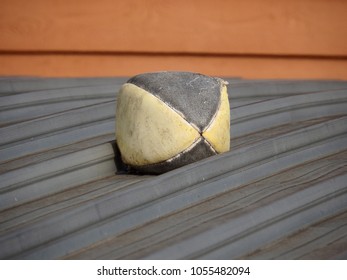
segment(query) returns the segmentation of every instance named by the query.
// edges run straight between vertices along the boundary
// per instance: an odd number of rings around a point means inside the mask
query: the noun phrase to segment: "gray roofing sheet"
[[[229,79],[228,87],[231,110],[231,151],[186,166],[158,176],[145,176],[116,173],[114,145],[115,105],[118,88],[127,80],[122,78],[81,78],[75,79],[2,77],[0,84],[0,258],[9,259],[274,259],[347,259],[347,81],[305,81]]]

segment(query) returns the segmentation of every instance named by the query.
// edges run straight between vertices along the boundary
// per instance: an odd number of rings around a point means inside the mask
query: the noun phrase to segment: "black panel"
[[[209,77],[198,73],[182,72],[158,72],[154,73],[147,73],[138,75],[131,78],[128,82],[142,88],[156,96],[170,106],[183,113],[188,122],[195,124],[201,131],[209,124],[218,107],[220,100],[221,83],[220,79]]]

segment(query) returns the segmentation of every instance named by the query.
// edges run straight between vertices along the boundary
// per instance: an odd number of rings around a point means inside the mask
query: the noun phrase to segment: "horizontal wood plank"
[[[143,72],[167,70],[172,70],[193,71],[218,76],[257,78],[285,78],[314,79],[347,79],[347,59],[334,59],[275,57],[226,56],[182,56],[174,55],[103,55],[99,54],[91,55],[85,54],[81,55],[35,54],[28,54],[24,55],[0,55],[0,75],[23,75],[46,76],[61,76],[65,77],[82,76],[129,76]]]
[[[5,0],[1,2],[0,17],[0,51],[91,51],[114,52],[185,53],[293,55],[347,56],[347,25],[346,21],[347,1],[339,0],[328,1],[322,0],[267,0],[231,1],[217,0],[196,0],[188,1],[182,0],[168,1],[150,0],[146,1],[138,0],[119,1],[107,0],[94,1],[76,0],[72,1],[20,0]]]

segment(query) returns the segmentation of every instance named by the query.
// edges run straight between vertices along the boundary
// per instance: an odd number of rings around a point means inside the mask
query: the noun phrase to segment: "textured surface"
[[[222,81],[196,73],[184,72],[159,72],[155,73],[148,73],[131,78],[128,83],[134,84],[146,90],[167,104],[172,108],[176,109],[188,122],[196,126],[200,131],[204,131],[211,121],[212,117],[216,112],[220,103],[220,94],[222,87]]]
[[[160,174],[213,155],[229,151],[230,147],[230,110],[226,82],[221,79],[207,76],[198,73],[162,71],[153,73],[144,73],[131,78],[122,86],[117,95],[116,118],[116,144],[119,149],[122,161],[132,169],[149,174]]]
[[[7,259],[47,259],[68,258],[77,259],[199,258],[203,259],[226,258],[259,259],[347,259],[347,81],[265,81],[229,80],[229,94],[231,110],[231,152],[218,155],[158,176],[140,176],[115,173],[114,153],[114,113],[116,92],[126,79],[66,79],[0,78],[0,257]]]
[[[117,143],[125,163],[135,166],[141,166],[163,162],[175,156],[190,147],[200,136],[199,132],[175,111],[170,108],[167,104],[146,91],[134,85],[126,83],[122,88],[118,95],[116,121],[116,135]]]

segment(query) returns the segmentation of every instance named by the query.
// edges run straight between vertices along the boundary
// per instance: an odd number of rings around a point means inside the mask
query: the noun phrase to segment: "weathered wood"
[[[56,79],[27,79],[5,78],[0,80],[1,101],[0,112],[9,122],[0,127],[1,142],[0,151],[0,257],[21,259],[80,258],[275,258],[345,257],[347,251],[341,247],[346,238],[339,223],[334,223],[336,215],[347,212],[346,177],[347,135],[346,82],[322,81],[267,81],[229,80],[229,95],[231,103],[231,151],[197,162],[158,176],[147,177],[116,173],[113,145],[114,138],[114,102],[109,91],[109,80],[91,80],[86,80],[86,91],[80,80]],[[322,239],[312,240],[318,235],[298,234],[330,221],[331,233]],[[27,111],[23,121],[11,120],[21,108],[45,102],[41,112]],[[83,103],[72,109],[66,103],[70,99],[82,100],[87,98],[91,103],[87,106]],[[68,109],[54,107],[59,96]],[[331,242],[334,247],[324,249]],[[292,252],[292,244],[298,247]],[[264,254],[258,252],[265,247]]]

